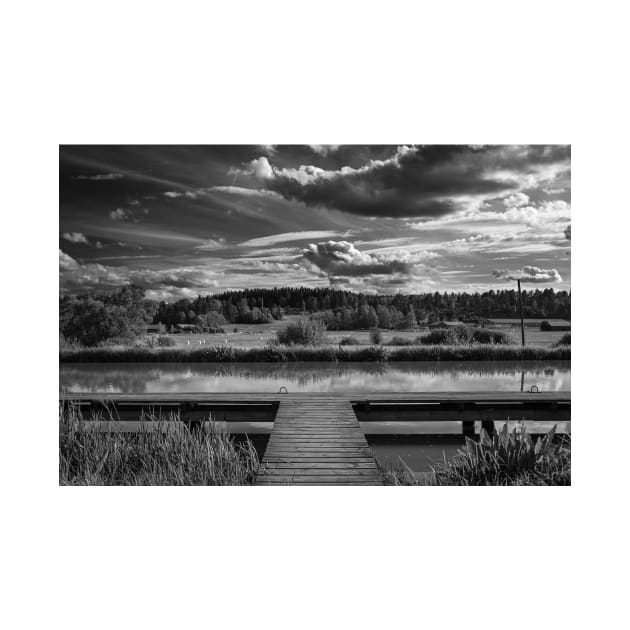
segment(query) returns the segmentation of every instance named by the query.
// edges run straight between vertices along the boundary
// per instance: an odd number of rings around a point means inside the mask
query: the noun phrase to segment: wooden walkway
[[[319,397],[315,399],[281,399],[276,416],[272,433],[263,458],[255,485],[382,485],[382,477],[378,471],[372,451],[359,424],[349,400],[336,397]]]
[[[282,393],[109,394],[65,393],[60,398],[80,405],[85,412],[112,409],[116,415],[139,413],[140,409],[149,408],[158,413],[177,412],[183,420],[194,421],[211,414],[215,417],[238,421],[256,420],[274,422],[272,431],[257,479],[256,485],[383,485],[374,456],[359,423],[381,420],[393,416],[399,421],[460,420],[464,435],[474,436],[476,421],[489,431],[493,430],[495,420],[516,419],[570,421],[571,392],[515,393],[511,392],[373,393],[375,394],[349,393]]]

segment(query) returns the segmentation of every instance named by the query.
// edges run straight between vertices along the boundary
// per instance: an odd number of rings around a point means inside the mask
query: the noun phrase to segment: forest
[[[153,320],[169,328],[175,324],[203,324],[209,315],[217,326],[227,323],[263,323],[282,318],[285,313],[315,314],[325,320],[328,329],[341,330],[378,327],[387,329],[410,328],[421,323],[428,323],[438,320],[473,322],[492,317],[519,317],[519,311],[517,290],[490,291],[482,293],[444,293],[373,295],[328,288],[287,287],[270,289],[253,289],[220,293],[190,300],[185,299],[172,303],[160,302]],[[547,289],[522,291],[524,317],[570,319],[570,292]]]
[[[442,320],[481,323],[490,317],[519,317],[518,294],[513,290],[490,291],[482,293],[445,293],[372,295],[327,288],[281,288],[234,291],[171,302],[157,302],[146,299],[144,289],[132,285],[107,294],[60,297],[60,333],[65,340],[76,340],[89,347],[108,339],[133,339],[142,334],[149,324],[159,324],[162,332],[177,332],[176,324],[187,324],[199,332],[221,332],[226,325],[267,323],[282,319],[285,314],[301,313],[323,322],[328,330],[381,329],[408,329]],[[570,293],[549,289],[522,291],[524,317],[570,319]]]

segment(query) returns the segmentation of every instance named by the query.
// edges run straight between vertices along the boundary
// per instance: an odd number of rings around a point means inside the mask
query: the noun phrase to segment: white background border
[[[620,321],[628,301],[617,271],[624,268],[627,198],[615,189],[627,180],[627,33],[620,3],[504,2],[259,2],[110,2],[29,2],[5,9],[3,21],[4,97],[3,327],[6,342],[3,470],[3,626],[7,628],[362,628],[407,627],[508,628],[620,627],[628,554],[627,465],[617,443],[627,443],[627,433],[613,424],[628,412],[610,394],[624,395],[628,387],[612,356],[628,350],[624,323],[618,342],[599,339],[592,328],[611,318]],[[58,144],[77,143],[572,143],[576,250],[572,253],[576,366],[573,370],[574,487],[545,489],[387,488],[313,489],[193,488],[57,488],[57,320]]]

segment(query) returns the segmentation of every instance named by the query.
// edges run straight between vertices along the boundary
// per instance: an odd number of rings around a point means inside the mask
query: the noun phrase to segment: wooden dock
[[[491,433],[497,421],[516,420],[570,422],[571,401],[570,392],[513,393],[504,392],[380,393],[255,393],[135,394],[63,394],[60,398],[80,405],[84,413],[103,411],[122,419],[149,409],[157,415],[175,413],[183,422],[198,423],[211,414],[215,420],[238,422],[255,421],[273,422],[273,427],[257,479],[257,485],[382,485],[382,479],[360,423],[386,421],[394,418],[398,421],[460,421],[464,435],[475,436],[475,423]]]
[[[382,477],[378,471],[372,451],[360,426],[349,400],[336,397],[319,397],[311,400],[281,399],[274,423],[274,427],[258,473],[256,485],[382,485]]]

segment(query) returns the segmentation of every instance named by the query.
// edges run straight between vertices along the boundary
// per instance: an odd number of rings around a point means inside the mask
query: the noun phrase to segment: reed
[[[243,445],[236,445],[228,434],[220,431],[211,422],[209,431],[201,430],[192,432],[175,418],[165,419],[146,415],[138,433],[122,433],[111,429],[95,430],[93,420],[104,420],[102,415],[93,416],[88,420],[84,419],[77,405],[64,402],[59,409],[59,485],[250,485],[254,482],[259,464],[255,449],[249,440]]]
[[[397,464],[388,463],[380,466],[385,485],[494,486],[533,485],[538,486],[571,485],[571,435],[556,436],[555,427],[545,435],[538,438],[535,442],[525,429],[515,429],[509,433],[507,424],[492,437],[482,428],[479,441],[467,438],[463,447],[454,456],[431,468],[431,472],[419,477],[401,460]]]
[[[570,360],[571,356],[570,346],[551,348],[535,346],[528,346],[481,344],[474,344],[469,346],[455,345],[435,345],[403,347],[391,350],[388,359],[390,361],[499,361],[542,360]]]
[[[316,347],[270,345],[263,348],[236,348],[229,346],[212,346],[196,348],[158,348],[136,347],[87,348],[60,348],[59,361],[64,363],[115,362],[175,362],[241,362],[350,361],[487,361],[510,360],[571,360],[571,346],[561,345],[551,348],[546,347],[493,344],[473,344],[469,345],[434,345],[401,347],[388,350],[381,346],[343,347],[328,346]]]
[[[535,443],[525,429],[509,431],[506,423],[501,431],[490,437],[482,428],[479,441],[467,438],[464,446],[455,456],[432,469],[432,482],[436,485],[571,485],[571,436],[564,436],[559,440],[555,439],[555,427],[547,434],[538,438]]]

